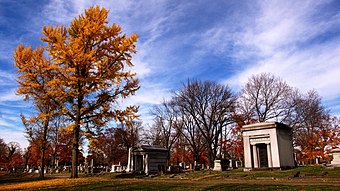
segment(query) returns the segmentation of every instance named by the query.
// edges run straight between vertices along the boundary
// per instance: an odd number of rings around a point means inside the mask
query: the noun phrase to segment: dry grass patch
[[[18,183],[12,184],[14,183],[3,184],[5,185],[0,185],[0,190],[20,190],[22,189],[35,190],[39,188],[44,188],[44,189],[60,187],[65,186],[69,186],[73,187],[81,185],[91,184],[96,183],[108,181],[109,180],[98,177],[94,177],[90,178],[78,178],[74,179],[70,178],[60,178],[45,180],[41,180],[32,182]]]

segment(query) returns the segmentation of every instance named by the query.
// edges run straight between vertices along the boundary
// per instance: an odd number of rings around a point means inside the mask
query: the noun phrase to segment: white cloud
[[[16,83],[16,75],[11,73],[10,73],[0,70],[0,81],[1,85],[5,86],[6,84],[6,86],[9,85],[14,85],[12,84]]]
[[[10,142],[18,142],[20,144],[20,148],[23,149],[28,147],[28,142],[24,135],[24,132],[22,131],[16,131],[10,130],[6,131],[2,130],[1,132],[1,136],[0,138],[4,139],[4,141],[8,144]]]
[[[155,84],[155,86],[151,86],[142,88],[136,95],[131,98],[132,102],[140,104],[157,104],[161,103],[164,99],[166,99],[170,97],[170,90],[159,85]]]
[[[2,117],[0,119],[0,126],[3,127],[11,127],[14,125],[11,123],[7,120],[5,120],[1,119]]]
[[[52,25],[61,24],[69,24],[69,23],[73,18],[76,14],[72,8],[72,4],[67,1],[61,0],[50,0],[48,4],[44,5],[44,8],[42,12],[42,17],[47,19],[52,22],[56,22],[54,23],[48,23]]]
[[[297,45],[313,38],[316,36],[321,34],[328,29],[334,26],[334,20],[318,20],[314,17],[322,3],[326,4],[326,1],[322,2],[308,1],[294,1],[260,1],[260,12],[255,19],[254,25],[246,29],[246,30],[242,37],[242,43],[248,46],[256,47],[256,52],[262,56],[270,56],[277,51],[283,51],[281,50],[290,51],[295,50]]]
[[[8,62],[12,62],[13,58],[14,50],[15,48],[19,43],[17,39],[13,39],[12,37],[5,36],[0,33],[0,60],[3,60]],[[5,63],[0,63],[3,64]]]
[[[19,101],[23,100],[23,97],[21,96],[16,95],[16,89],[11,89],[9,90],[4,92],[0,92],[0,102],[15,101]]]
[[[316,89],[326,100],[338,98],[340,94],[340,89],[337,84],[340,80],[340,75],[338,74],[340,70],[340,47],[339,49],[340,38],[335,37],[330,41],[319,42],[316,46],[313,41],[328,32],[334,31],[334,26],[339,26],[340,23],[339,14],[333,15],[328,18],[322,18],[323,14],[317,17],[314,16],[321,14],[319,8],[328,3],[327,1],[318,2],[312,1],[261,1],[261,7],[253,25],[248,26],[243,33],[239,33],[240,54],[235,54],[236,58],[243,59],[248,56],[249,57],[255,56],[253,62],[242,71],[226,81],[233,86],[238,88],[244,84],[251,75],[263,72],[270,72],[281,77],[291,85],[296,87],[303,91],[312,89]]]

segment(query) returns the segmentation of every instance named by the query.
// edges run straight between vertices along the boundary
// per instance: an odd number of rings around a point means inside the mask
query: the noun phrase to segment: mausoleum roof
[[[147,145],[143,145],[139,146],[136,150],[135,148],[135,151],[142,151],[157,152],[168,152],[168,149],[160,147],[158,147]]]
[[[257,123],[248,125],[244,125],[242,128],[242,131],[246,131],[262,129],[266,129],[275,128],[282,129],[286,129],[290,130],[291,128],[287,125],[282,123],[276,122],[260,122],[262,123]]]

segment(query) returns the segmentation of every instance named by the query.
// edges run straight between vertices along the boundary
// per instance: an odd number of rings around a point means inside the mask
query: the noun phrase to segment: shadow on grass
[[[280,190],[295,191],[299,191],[301,190],[306,191],[311,190],[316,191],[314,190],[326,191],[324,190],[335,191],[340,189],[336,186],[328,185],[273,185],[275,184],[271,185],[251,184],[219,184],[211,186],[199,190],[236,190],[248,191],[259,190]]]
[[[94,184],[71,186],[67,186],[55,188],[49,188],[45,190],[84,190],[82,191],[89,190],[141,190],[149,191],[164,190],[173,190],[171,191],[187,190],[193,191],[200,190],[219,190],[217,191],[226,190],[274,190],[305,190],[303,191],[314,190],[312,191],[318,190],[322,191],[327,190],[333,191],[334,190],[339,190],[337,186],[329,185],[280,185],[246,184],[238,183],[240,184],[217,183],[218,184],[206,182],[205,183],[201,182],[191,183],[193,182],[161,182],[163,181],[155,182],[142,181],[134,182],[123,182],[102,182],[99,184]]]
[[[141,174],[136,174],[130,173],[132,174],[128,173],[130,174],[121,173],[123,174],[119,174],[115,175],[115,178],[143,178],[146,176]]]
[[[32,182],[42,180],[48,180],[56,178],[54,177],[46,177],[42,178],[38,176],[40,175],[35,174],[21,173],[8,173],[10,174],[5,174],[0,176],[0,184],[11,183],[15,183]]]

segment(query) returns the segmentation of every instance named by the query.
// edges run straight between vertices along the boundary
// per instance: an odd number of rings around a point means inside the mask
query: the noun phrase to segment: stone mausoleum
[[[259,169],[281,169],[294,168],[295,164],[293,151],[292,136],[292,132],[290,127],[284,124],[275,122],[264,122],[248,125],[242,126],[242,132],[244,144],[244,170],[249,171]]]
[[[132,172],[146,174],[151,174],[156,173],[165,172],[168,164],[168,160],[169,152],[167,149],[163,148],[155,147],[146,145],[142,145],[132,150],[131,149],[129,150],[127,172]]]
[[[333,160],[331,161],[331,165],[335,167],[340,167],[340,148],[335,148],[337,149],[333,149],[332,152],[333,156]]]

